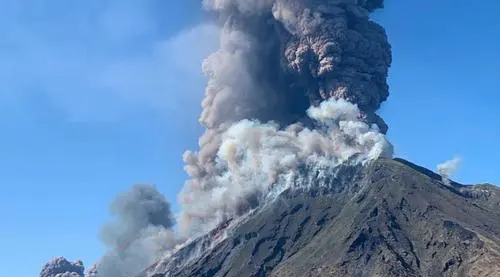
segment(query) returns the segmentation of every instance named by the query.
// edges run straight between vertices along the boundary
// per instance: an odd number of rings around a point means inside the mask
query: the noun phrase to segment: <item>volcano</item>
[[[203,6],[220,29],[220,47],[204,61],[202,67],[207,80],[199,122],[205,130],[199,141],[198,149],[186,151],[183,157],[188,178],[178,195],[180,213],[174,216],[166,199],[152,186],[134,186],[111,205],[115,228],[103,229],[107,252],[87,276],[110,277],[266,277],[339,276],[343,277],[442,276],[500,276],[500,189],[491,185],[463,185],[448,180],[457,161],[446,163],[439,168],[440,175],[401,159],[394,159],[394,148],[385,135],[389,127],[377,112],[389,96],[388,76],[392,61],[392,47],[383,27],[371,19],[370,14],[384,6],[384,0],[203,0]],[[72,263],[58,259],[47,264],[39,277],[83,276],[80,262]]]
[[[160,260],[144,271],[138,277],[234,277],[238,276],[259,277],[269,276],[282,277],[325,276],[360,277],[383,276],[500,276],[500,189],[492,185],[463,185],[452,182],[448,185],[435,173],[404,160],[381,158],[365,166],[344,166],[336,172],[322,173],[322,177],[312,176],[319,183],[312,189],[289,189],[267,204],[257,209],[238,221],[227,221],[206,235],[188,243],[173,255]],[[321,173],[307,172],[313,175]]]

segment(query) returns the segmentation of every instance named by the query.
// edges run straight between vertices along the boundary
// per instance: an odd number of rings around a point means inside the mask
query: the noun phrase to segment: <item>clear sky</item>
[[[53,0],[0,0],[0,169],[2,180],[0,184],[0,277],[36,277],[43,263],[54,256],[63,255],[71,259],[81,259],[88,265],[96,261],[104,250],[98,239],[99,226],[108,219],[107,206],[115,195],[136,183],[155,183],[175,206],[177,193],[185,178],[181,157],[183,150],[195,148],[201,130],[196,121],[205,82],[200,70],[201,60],[217,46],[217,31],[212,27],[201,23],[199,2],[195,0],[172,1],[150,0],[77,0],[73,1]],[[465,183],[489,182],[500,184],[499,147],[500,135],[500,24],[497,18],[500,1],[487,0],[475,5],[469,1],[444,0],[398,1],[387,0],[386,9],[376,14],[375,19],[386,27],[394,52],[394,60],[390,74],[391,96],[380,112],[390,126],[389,137],[396,147],[397,155],[431,168],[457,154],[463,157],[464,162],[455,179]]]

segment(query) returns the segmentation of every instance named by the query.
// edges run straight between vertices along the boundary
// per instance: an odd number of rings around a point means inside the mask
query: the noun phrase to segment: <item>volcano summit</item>
[[[241,276],[256,277],[270,276],[277,277],[346,277],[382,276],[386,277],[421,276],[462,276],[491,277],[500,276],[500,188],[491,185],[465,186],[456,183],[446,184],[439,175],[403,160],[381,158],[366,166],[343,167],[335,173],[331,172],[318,178],[319,172],[308,172],[315,183],[315,188],[304,190],[289,190],[284,192],[271,204],[261,208],[226,230],[220,242],[214,242],[216,233],[211,233],[191,243],[171,257],[158,261],[138,277],[186,277],[190,276],[231,277]]]

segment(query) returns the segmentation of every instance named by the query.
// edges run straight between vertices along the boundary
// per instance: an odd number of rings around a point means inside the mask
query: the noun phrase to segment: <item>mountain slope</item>
[[[365,167],[347,167],[323,180],[324,184],[320,188],[285,192],[275,201],[227,229],[225,238],[217,243],[212,242],[219,237],[216,231],[189,244],[170,258],[159,261],[140,276],[169,277],[193,276],[216,277],[249,276],[253,277],[274,276],[278,277],[329,276],[500,276],[500,189],[493,186],[465,186],[453,183],[451,187],[443,185],[438,175],[403,160],[380,159]]]

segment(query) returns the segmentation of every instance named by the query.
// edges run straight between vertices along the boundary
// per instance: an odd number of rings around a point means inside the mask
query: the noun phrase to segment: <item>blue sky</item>
[[[2,179],[0,191],[0,277],[36,277],[44,262],[56,255],[64,255],[71,259],[82,259],[89,266],[104,252],[98,238],[99,226],[108,219],[107,206],[115,195],[136,183],[154,183],[175,205],[176,195],[185,178],[181,157],[183,150],[196,148],[197,138],[201,131],[197,121],[204,83],[200,70],[201,60],[216,47],[216,29],[201,23],[199,1],[78,0],[74,1],[0,0],[0,167]],[[394,144],[398,155],[430,168],[458,154],[465,160],[455,179],[464,183],[483,182],[500,183],[499,163],[500,113],[497,107],[500,102],[500,25],[496,17],[500,4],[497,0],[482,1],[480,5],[459,5],[453,0],[388,1],[387,8],[374,17],[385,26],[394,49],[394,61],[390,74],[391,96],[380,112],[390,125],[389,137]]]

